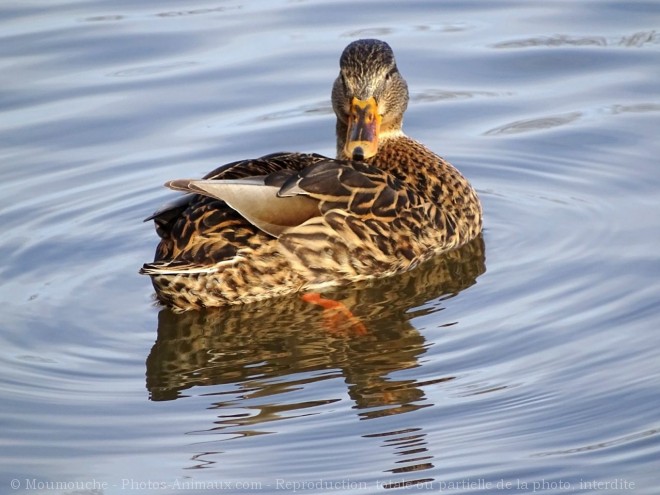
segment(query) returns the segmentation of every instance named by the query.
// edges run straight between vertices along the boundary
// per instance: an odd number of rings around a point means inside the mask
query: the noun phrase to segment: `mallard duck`
[[[298,291],[308,293],[334,286],[405,272],[433,256],[465,244],[481,232],[482,210],[475,190],[456,168],[402,131],[402,121],[409,99],[407,83],[399,72],[390,46],[381,40],[365,39],[351,42],[340,56],[340,72],[333,85],[331,99],[336,118],[337,157],[333,159],[316,154],[277,153],[223,165],[201,179],[180,179],[165,183],[170,188],[188,193],[144,220],[154,220],[160,240],[154,262],[145,264],[140,272],[151,277],[159,301],[178,311],[247,303]]]

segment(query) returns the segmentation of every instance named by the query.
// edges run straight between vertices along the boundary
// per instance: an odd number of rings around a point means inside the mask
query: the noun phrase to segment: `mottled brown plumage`
[[[151,276],[159,301],[178,310],[246,303],[297,291],[314,290],[404,272],[435,255],[456,248],[476,237],[481,231],[481,207],[475,191],[454,167],[400,130],[408,100],[407,85],[399,73],[390,46],[379,40],[360,40],[349,44],[340,58],[340,74],[333,85],[332,100],[337,119],[337,159],[331,159],[315,154],[279,153],[225,165],[207,175],[203,180],[175,180],[167,186],[192,193],[156,212],[152,217],[161,240],[153,263],[145,264],[141,272]]]

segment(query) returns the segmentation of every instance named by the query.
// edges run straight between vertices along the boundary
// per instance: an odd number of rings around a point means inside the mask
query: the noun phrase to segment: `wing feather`
[[[196,193],[218,199],[223,201],[256,227],[270,235],[278,237],[286,230],[299,225],[311,218],[320,214],[318,201],[306,196],[300,195],[288,197],[278,197],[279,187],[266,184],[264,177],[249,177],[244,179],[228,180],[199,180],[181,179],[168,182],[166,186],[176,190]]]
[[[385,219],[394,219],[397,214],[411,205],[411,198],[402,182],[383,171],[363,163],[334,160],[324,160],[303,170],[289,178],[281,187],[279,195],[285,197],[300,195],[306,195],[318,200],[322,214],[334,209],[339,209],[361,216],[374,216]]]
[[[153,216],[163,240],[157,252],[156,260],[174,259],[195,263],[207,259],[216,262],[232,259],[244,246],[253,249],[274,237],[279,238],[280,247],[301,265],[308,265],[311,270],[329,256],[335,257],[336,269],[362,273],[383,270],[397,257],[397,239],[404,240],[414,226],[408,223],[409,213],[418,206],[405,183],[385,171],[360,162],[343,161],[310,154],[279,153],[255,159],[231,163],[215,170],[202,179],[181,179],[168,182],[167,187],[189,193],[169,208],[162,209]],[[389,239],[385,246],[379,241]]]

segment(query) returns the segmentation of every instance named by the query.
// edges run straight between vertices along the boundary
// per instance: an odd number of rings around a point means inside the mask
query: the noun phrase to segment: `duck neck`
[[[336,125],[336,157],[343,160],[350,159],[344,152],[348,127],[346,122],[342,122],[341,119],[337,118]]]

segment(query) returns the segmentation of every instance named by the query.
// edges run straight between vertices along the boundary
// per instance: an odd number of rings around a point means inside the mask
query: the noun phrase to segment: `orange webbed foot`
[[[324,298],[318,293],[308,293],[301,296],[303,301],[321,306],[324,310],[324,324],[328,331],[337,334],[341,334],[352,333],[356,335],[367,335],[367,329],[360,319],[353,314],[347,306],[340,302],[330,299]]]

